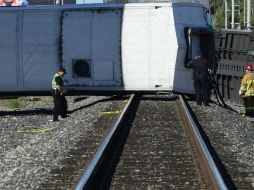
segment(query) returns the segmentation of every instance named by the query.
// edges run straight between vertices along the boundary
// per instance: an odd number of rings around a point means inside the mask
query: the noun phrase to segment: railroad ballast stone
[[[129,134],[116,167],[113,170],[114,172],[110,178],[110,190],[137,189],[188,189],[200,189],[202,185],[200,179],[198,170],[195,166],[189,144],[186,135],[182,126],[183,125],[175,101],[170,101],[169,99],[155,100],[153,96],[149,97],[146,97],[140,102],[134,119],[129,126],[125,126],[130,128]]]
[[[85,138],[88,128],[99,118],[98,111],[104,110],[108,106],[108,102],[93,104],[95,102],[105,99],[105,97],[98,97],[80,98],[80,101],[75,101],[75,97],[67,97],[70,109],[71,110],[82,108],[72,113],[70,118],[60,122],[53,131],[44,133],[17,133],[16,130],[33,129],[45,129],[54,127],[55,125],[48,121],[52,118],[51,111],[53,107],[51,97],[41,105],[40,101],[27,104],[24,108],[19,108],[14,112],[9,110],[5,111],[0,111],[0,130],[1,134],[0,139],[1,144],[0,149],[0,162],[1,178],[0,189],[40,189],[40,183],[43,183],[51,171],[67,154],[66,149],[72,149],[74,140],[78,138]],[[253,118],[243,117],[236,113],[221,107],[217,104],[211,104],[211,107],[197,107],[193,101],[190,105],[198,112],[202,112],[203,123],[205,131],[209,137],[215,149],[222,144],[223,146],[219,149],[218,153],[226,158],[231,157],[236,163],[224,163],[227,169],[234,172],[233,180],[239,181],[240,189],[254,189],[254,127]],[[230,156],[222,154],[224,152],[230,152]],[[73,127],[75,121],[77,126]],[[83,122],[87,123],[84,127]]]
[[[89,97],[83,98],[79,97],[80,101],[75,101],[77,97],[71,97],[67,97],[70,112],[70,117],[60,121],[59,123],[54,123],[48,120],[52,119],[53,100],[50,96],[47,101],[35,101],[13,111],[0,111],[0,130],[1,134],[0,139],[1,146],[0,155],[0,189],[10,190],[15,189],[15,190],[34,189],[39,189],[41,188],[40,184],[44,183],[51,171],[58,168],[60,162],[68,157],[68,151],[74,148],[75,144],[79,138],[85,138],[94,122],[96,122],[100,116],[99,112],[106,109],[111,104],[110,101],[102,101],[109,98],[107,97]],[[46,130],[48,129],[52,129],[47,132],[29,132],[29,130]]]
[[[211,142],[211,144],[221,159],[226,169],[231,177],[233,182],[237,189],[254,189],[254,122],[254,118],[241,116],[239,113],[232,111],[221,106],[217,102],[215,98],[210,107],[197,106],[195,102],[191,101],[189,102],[205,132]],[[228,106],[233,107],[233,104]]]

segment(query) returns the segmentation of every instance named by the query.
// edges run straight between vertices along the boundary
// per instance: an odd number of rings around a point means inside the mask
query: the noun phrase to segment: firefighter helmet
[[[253,71],[253,65],[251,64],[247,64],[245,70],[252,71]]]

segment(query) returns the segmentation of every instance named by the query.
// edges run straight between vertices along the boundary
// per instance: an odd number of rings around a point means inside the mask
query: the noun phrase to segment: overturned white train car
[[[192,70],[185,66],[187,61],[192,58],[198,51],[203,50],[210,57],[213,46],[211,29],[207,26],[206,14],[202,5],[194,3],[149,3],[145,4],[101,4],[54,6],[14,7],[0,7],[0,79],[0,94],[19,93],[50,92],[52,76],[62,64],[66,69],[66,89],[83,92],[132,91],[174,91],[184,93],[193,93]]]

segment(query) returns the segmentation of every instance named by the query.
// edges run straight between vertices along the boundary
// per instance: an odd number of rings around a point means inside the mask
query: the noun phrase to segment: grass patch
[[[8,99],[7,105],[8,107],[14,109],[12,108],[17,108],[21,107],[21,101],[18,99],[10,99],[9,101]]]

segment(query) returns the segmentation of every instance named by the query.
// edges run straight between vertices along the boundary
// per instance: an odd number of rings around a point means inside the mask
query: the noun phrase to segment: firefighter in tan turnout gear
[[[54,122],[58,122],[58,115],[60,114],[62,119],[63,118],[68,117],[67,112],[67,101],[64,95],[64,82],[63,77],[66,73],[65,69],[64,68],[60,68],[58,72],[54,75],[52,82],[52,92],[54,104],[53,116],[53,120]]]
[[[245,73],[246,73],[243,77],[241,82],[240,91],[239,89],[239,94],[242,95],[244,101],[245,111],[246,115],[254,115],[254,80],[253,65],[251,64],[247,64],[245,68]],[[243,115],[245,115],[244,113]]]

